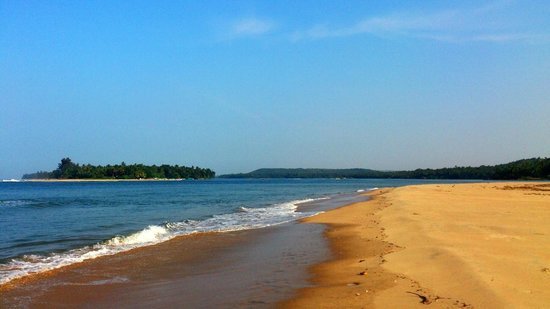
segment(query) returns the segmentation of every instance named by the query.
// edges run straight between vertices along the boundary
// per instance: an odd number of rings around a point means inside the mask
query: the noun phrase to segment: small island
[[[63,158],[56,169],[50,172],[44,171],[22,175],[22,180],[75,180],[79,179],[88,180],[129,180],[152,179],[207,179],[215,177],[215,172],[207,168],[181,166],[177,165],[168,165],[164,164],[159,166],[155,165],[150,166],[141,164],[134,164],[128,165],[124,162],[116,165],[96,166],[88,164],[80,164],[72,162],[71,158]]]

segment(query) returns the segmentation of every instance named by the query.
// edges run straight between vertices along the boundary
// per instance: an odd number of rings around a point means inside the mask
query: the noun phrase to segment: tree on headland
[[[61,159],[57,169],[51,172],[45,172],[43,171],[35,173],[23,175],[22,179],[147,179],[185,179],[189,178],[196,179],[205,179],[215,177],[215,172],[207,168],[189,167],[176,165],[174,166],[164,164],[160,166],[153,165],[149,166],[141,164],[136,164],[128,165],[124,162],[118,165],[95,166],[88,164],[81,165],[73,162],[69,157]]]
[[[79,167],[72,162],[70,158],[66,157],[68,158],[63,158],[59,164],[58,165],[58,169],[57,169],[53,171],[53,175],[57,178],[72,178],[71,176],[77,175],[77,171]]]

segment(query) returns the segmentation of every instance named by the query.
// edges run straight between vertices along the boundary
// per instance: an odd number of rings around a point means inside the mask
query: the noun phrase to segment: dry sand
[[[373,200],[344,207],[304,220],[311,223],[321,223],[329,225],[326,234],[331,244],[334,259],[312,267],[314,287],[300,290],[297,297],[280,305],[284,307],[298,308],[422,308],[428,307],[446,308],[550,308],[550,183],[494,183],[410,186],[373,192]]]

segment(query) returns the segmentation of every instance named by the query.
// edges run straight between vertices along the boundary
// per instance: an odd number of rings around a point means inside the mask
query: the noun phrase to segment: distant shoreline
[[[145,178],[141,179],[22,179],[17,182],[144,182],[165,181],[186,181],[189,179],[179,179],[157,178]],[[194,180],[196,179],[191,179]]]
[[[432,169],[428,168],[424,169],[389,171],[376,170],[360,168],[337,169],[315,168],[261,168],[248,173],[232,174],[228,174],[217,176],[220,178],[348,178],[365,179],[369,178],[376,179],[433,179],[437,180],[448,179],[491,180],[502,180],[506,181],[511,180],[537,180],[535,181],[550,179],[550,158],[539,158],[541,157],[519,160],[503,164],[488,166],[483,165],[476,167],[466,166],[458,167],[460,166]]]

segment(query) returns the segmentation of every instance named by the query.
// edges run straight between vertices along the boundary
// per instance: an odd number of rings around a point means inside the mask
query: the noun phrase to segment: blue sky
[[[540,1],[91,1],[0,1],[0,178],[19,178],[23,173],[53,169],[62,157],[70,156],[75,162],[96,164],[129,163],[198,165],[212,168],[219,173],[244,172],[263,167],[301,167],[402,169],[503,163],[522,158],[550,155],[550,2]]]

